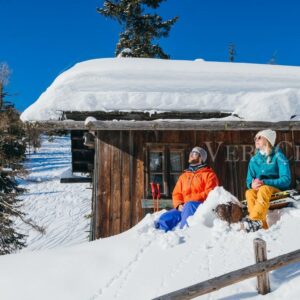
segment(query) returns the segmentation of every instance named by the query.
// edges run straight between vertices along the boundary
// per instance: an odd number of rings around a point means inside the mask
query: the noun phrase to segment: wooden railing
[[[270,292],[270,288],[268,272],[277,269],[286,265],[300,261],[300,250],[298,250],[276,257],[272,259],[266,260],[266,242],[260,239],[254,239],[254,250],[256,257],[256,264],[231,272],[185,288],[163,295],[152,300],[183,300],[192,299],[199,296],[215,291],[232,284],[257,276],[258,283],[257,287],[259,294],[266,294]]]

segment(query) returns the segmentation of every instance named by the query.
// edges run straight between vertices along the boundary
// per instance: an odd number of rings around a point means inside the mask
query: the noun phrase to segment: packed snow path
[[[25,163],[25,167],[30,173],[20,184],[28,190],[21,198],[24,200],[22,210],[27,214],[27,218],[31,218],[37,224],[44,227],[46,231],[44,235],[21,222],[17,222],[17,226],[21,232],[28,235],[27,241],[28,247],[23,249],[22,251],[46,249],[77,244],[88,240],[88,235],[90,219],[86,217],[90,214],[91,206],[91,188],[90,184],[60,184],[60,178],[65,174],[70,173],[71,162],[70,143],[70,136],[55,137],[51,143],[46,136],[42,136],[42,146],[38,149],[36,153],[27,154],[27,159]]]

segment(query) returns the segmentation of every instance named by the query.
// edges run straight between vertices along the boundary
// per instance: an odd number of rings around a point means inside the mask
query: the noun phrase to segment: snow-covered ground
[[[35,153],[28,154],[25,164],[25,168],[30,172],[25,180],[20,183],[29,191],[21,197],[23,200],[23,210],[36,224],[45,228],[45,234],[42,234],[21,222],[17,222],[17,226],[21,232],[28,235],[27,241],[28,247],[21,251],[28,251],[53,248],[72,245],[88,241],[90,219],[88,217],[91,210],[91,188],[90,184],[61,184],[59,179],[70,173],[71,163],[70,140],[70,136],[55,137],[53,142],[49,142],[46,136],[42,136],[42,147]]]
[[[211,192],[207,200],[189,221],[190,227],[166,233],[154,229],[153,222],[161,213],[149,214],[133,228],[121,234],[91,242],[87,242],[72,246],[69,245],[84,241],[86,225],[77,226],[82,220],[83,215],[88,212],[87,193],[81,185],[58,185],[58,175],[68,164],[63,150],[66,145],[65,139],[57,140],[56,151],[50,150],[52,144],[45,143],[35,160],[28,163],[34,171],[31,175],[32,180],[39,183],[30,183],[32,198],[28,195],[26,199],[29,214],[36,220],[48,224],[49,238],[30,234],[31,249],[58,247],[39,251],[22,251],[22,253],[0,257],[0,300],[7,300],[107,300],[111,299],[132,300],[151,299],[155,297],[249,265],[254,264],[253,239],[259,237],[267,241],[268,259],[300,248],[300,240],[297,233],[300,229],[300,209],[290,208],[274,211],[270,217],[273,224],[269,230],[261,230],[255,233],[246,234],[228,226],[224,222],[215,219],[211,209],[220,201],[226,201],[232,196],[222,188],[218,188]],[[248,299],[299,299],[300,289],[300,263],[295,263],[272,272],[270,277],[272,293],[264,296],[258,295],[256,291],[256,278],[250,279],[198,298],[201,299],[221,299],[225,300]],[[47,156],[53,165],[45,162],[39,156]],[[83,207],[81,215],[76,210]],[[78,237],[72,234],[73,230],[77,232]],[[51,154],[47,151],[54,152],[56,158]]]

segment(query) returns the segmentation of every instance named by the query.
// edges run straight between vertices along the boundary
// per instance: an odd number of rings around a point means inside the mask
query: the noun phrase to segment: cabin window
[[[179,151],[171,150],[170,153],[170,173],[169,180],[170,192],[172,193],[173,190],[178,179],[180,175],[183,171],[185,163],[184,158],[184,151]]]
[[[161,190],[162,194],[163,193],[165,192],[164,185],[165,177],[164,179],[165,167],[164,169],[165,161],[165,156],[163,151],[151,151],[150,149],[149,154],[149,168],[150,182],[152,182],[159,183]]]
[[[186,165],[188,145],[168,144],[151,144],[146,144],[145,153],[145,168],[146,172],[145,181],[145,194],[148,198],[152,198],[151,187],[151,183],[159,184],[162,198],[171,198],[173,190],[178,179],[180,175],[183,171]]]

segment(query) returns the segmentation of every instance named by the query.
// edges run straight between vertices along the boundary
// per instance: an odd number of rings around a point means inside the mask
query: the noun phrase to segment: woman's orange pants
[[[268,210],[270,205],[270,201],[271,195],[277,192],[280,192],[280,190],[274,187],[266,185],[262,185],[258,190],[250,189],[246,191],[246,194],[247,206],[249,214],[249,218],[252,220],[259,220],[263,222],[263,228],[267,230],[268,226],[266,220]]]

